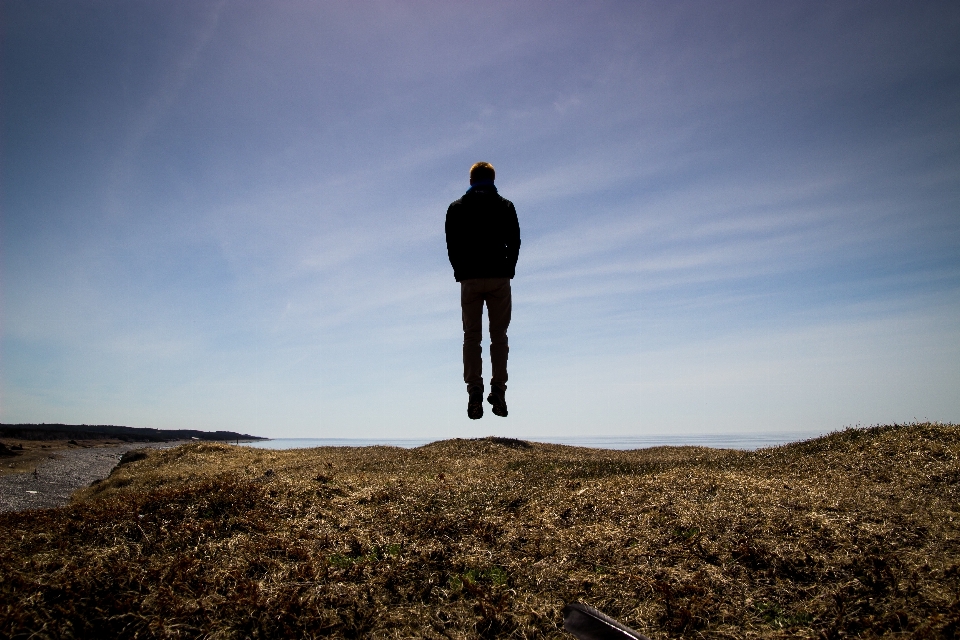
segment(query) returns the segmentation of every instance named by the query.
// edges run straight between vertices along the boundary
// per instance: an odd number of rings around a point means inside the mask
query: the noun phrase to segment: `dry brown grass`
[[[563,637],[560,610],[566,601],[583,600],[652,637],[820,637],[904,635],[953,638],[960,629],[960,426],[917,424],[842,431],[816,440],[751,453],[697,448],[658,448],[626,452],[595,450],[494,439],[442,441],[413,450],[384,447],[271,451],[215,444],[195,444],[158,452],[121,466],[109,479],[80,493],[68,508],[0,515],[0,635],[13,638],[106,637]]]

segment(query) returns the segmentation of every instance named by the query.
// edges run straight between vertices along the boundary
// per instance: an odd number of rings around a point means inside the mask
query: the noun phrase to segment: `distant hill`
[[[161,442],[194,439],[208,441],[266,440],[266,438],[226,431],[209,432],[197,430],[173,430],[107,425],[26,424],[0,424],[0,437],[28,440],[53,440],[76,439],[90,440],[103,439],[115,439],[130,442]]]

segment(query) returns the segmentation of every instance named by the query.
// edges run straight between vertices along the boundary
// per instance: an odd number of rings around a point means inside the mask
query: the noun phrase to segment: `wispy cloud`
[[[161,120],[169,111],[180,94],[200,56],[214,35],[227,0],[217,0],[206,13],[192,38],[176,58],[166,64],[166,70],[159,82],[156,90],[146,103],[138,108],[123,145],[114,161],[107,183],[107,209],[115,215],[127,213],[125,203],[127,192],[131,187],[130,181],[145,139],[156,131]]]

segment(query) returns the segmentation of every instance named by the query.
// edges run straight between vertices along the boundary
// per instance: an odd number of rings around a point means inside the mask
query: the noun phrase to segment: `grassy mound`
[[[756,452],[666,447],[624,452],[527,443],[510,439],[446,440],[412,450],[384,447],[273,451],[204,443],[128,456],[107,480],[81,492],[67,508],[0,515],[0,636],[15,638],[92,637],[563,637],[560,610],[566,601],[583,600],[650,636],[803,637],[875,636],[906,633],[954,637],[960,630],[960,426],[917,424],[841,431],[819,439]]]

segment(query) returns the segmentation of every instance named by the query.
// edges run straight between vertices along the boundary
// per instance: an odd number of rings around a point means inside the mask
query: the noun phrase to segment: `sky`
[[[270,437],[436,438],[805,432],[919,420],[960,423],[960,5],[955,2],[668,2],[410,2],[3,0],[0,4],[0,421],[228,430]],[[467,190],[469,166],[480,159],[496,166],[498,191],[517,206],[522,238],[510,332],[509,418],[467,419],[458,288],[445,252],[445,208]]]

